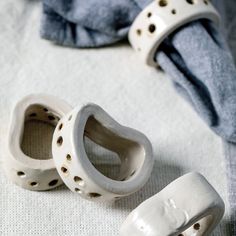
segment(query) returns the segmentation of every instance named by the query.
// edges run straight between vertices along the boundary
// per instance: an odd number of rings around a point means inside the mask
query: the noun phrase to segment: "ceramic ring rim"
[[[139,131],[128,128],[130,132],[126,132],[127,127],[121,125],[112,118],[109,114],[105,112],[98,106],[94,104],[88,104],[82,108],[81,114],[77,116],[75,122],[75,126],[77,127],[79,123],[85,127],[88,118],[93,115],[99,122],[100,116],[105,116],[108,120],[112,120],[113,128],[109,127],[110,130],[118,132],[121,137],[123,133],[125,138],[130,138],[131,140],[141,144],[145,151],[145,157],[144,162],[142,166],[139,170],[139,172],[143,171],[141,176],[137,171],[137,175],[133,176],[132,178],[125,181],[114,180],[104,175],[95,168],[89,160],[88,158],[83,144],[79,143],[80,148],[84,155],[80,156],[77,149],[75,148],[76,155],[80,157],[86,157],[81,162],[81,164],[86,171],[89,177],[93,179],[95,183],[99,185],[104,187],[104,189],[110,192],[111,191],[116,194],[129,194],[138,190],[142,186],[146,183],[151,174],[153,167],[153,162],[152,146],[149,140],[142,134]],[[82,136],[84,129],[78,131],[74,129],[72,136],[76,139]],[[96,112],[90,110],[91,106],[95,108]],[[134,134],[141,134],[135,138]],[[81,137],[79,140],[82,141]]]
[[[45,169],[55,169],[55,165],[53,159],[53,158],[47,160],[43,160],[33,159],[25,154],[23,152],[21,148],[21,142],[20,144],[21,139],[20,135],[22,130],[24,129],[24,125],[13,127],[18,123],[23,123],[25,118],[25,113],[28,108],[32,105],[38,105],[45,106],[51,108],[54,112],[59,114],[61,116],[68,112],[72,109],[68,104],[61,100],[58,103],[59,99],[53,96],[44,94],[32,94],[34,95],[29,95],[25,97],[18,103],[13,112],[14,116],[18,118],[18,122],[14,117],[13,123],[12,121],[11,128],[9,134],[9,140],[8,142],[11,149],[11,155],[17,156],[18,154],[22,155],[21,158],[21,163],[25,164],[27,162],[29,163],[29,167],[32,169],[38,169],[40,166],[40,169],[44,170]],[[57,104],[58,109],[54,110],[54,104]],[[11,129],[14,128],[14,130]]]

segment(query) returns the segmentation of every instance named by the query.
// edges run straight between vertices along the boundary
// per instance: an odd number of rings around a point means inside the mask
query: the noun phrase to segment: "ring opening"
[[[35,104],[29,107],[26,111],[25,115],[24,128],[21,144],[21,148],[24,154],[33,159],[42,160],[47,160],[52,158],[51,146],[54,129],[57,124],[59,120],[59,116],[48,107]]]
[[[97,170],[105,176],[111,179],[119,181],[126,181],[132,178],[141,168],[144,162],[145,154],[144,148],[138,143],[130,139],[123,137],[111,129],[104,125],[93,116],[90,116],[87,121],[84,132],[84,142],[85,150],[90,161]]]

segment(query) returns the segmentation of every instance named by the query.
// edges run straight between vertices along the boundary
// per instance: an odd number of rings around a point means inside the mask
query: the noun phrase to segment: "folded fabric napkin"
[[[156,54],[156,59],[165,72],[171,75],[172,81],[174,86],[180,95],[184,97],[214,132],[221,136],[226,142],[225,146],[228,168],[229,190],[232,214],[232,221],[236,220],[236,180],[234,172],[236,168],[236,150],[235,145],[229,143],[236,143],[236,71],[233,59],[223,36],[222,32],[211,23],[205,20],[200,20],[184,26],[167,38],[162,44],[160,49]],[[43,12],[41,32],[41,36],[54,42],[61,45],[77,47],[97,47],[114,43],[127,37],[128,30],[134,19],[145,6],[152,0],[62,0],[43,0]],[[224,0],[215,0],[214,3],[224,18]],[[236,224],[234,224],[232,235],[236,235]]]

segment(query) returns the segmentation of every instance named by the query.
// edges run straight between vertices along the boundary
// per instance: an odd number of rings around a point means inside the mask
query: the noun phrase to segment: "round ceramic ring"
[[[196,20],[203,19],[207,19],[214,22],[218,25],[220,24],[220,17],[218,13],[209,0],[155,0],[150,4],[137,16],[130,29],[129,34],[129,41],[134,49],[141,54],[141,57],[144,58],[145,63],[149,65],[154,67],[158,65],[154,58],[157,51],[161,43],[172,33],[178,28],[186,24]]]
[[[60,175],[64,182],[71,191],[75,192],[86,199],[94,201],[108,201],[132,194],[138,190],[146,183],[150,176],[153,166],[153,162],[152,148],[150,142],[144,135],[137,131],[120,125],[112,118],[99,106],[92,104],[88,104],[81,109],[78,107],[64,117],[58,124],[54,133],[52,147],[55,164]],[[85,147],[84,141],[85,137],[100,146],[115,153],[119,156],[121,164],[118,176],[114,179],[109,178],[103,174],[93,165],[88,157]]]
[[[225,207],[223,201],[219,195],[203,176],[197,173],[190,173],[179,178],[170,184],[160,192],[144,202],[131,213],[121,227],[121,236],[193,236],[207,236],[212,232],[223,216]]]
[[[38,94],[34,95],[29,95],[18,102],[13,112],[10,126],[8,142],[8,152],[4,161],[4,168],[8,178],[18,185],[26,189],[39,191],[51,189],[60,185],[62,181],[56,170],[54,162],[52,158],[51,149],[52,137],[54,129],[60,118],[69,112],[72,108],[65,102],[55,97],[42,94]],[[47,149],[35,141],[38,136],[36,135],[41,135],[40,137],[48,141]],[[26,141],[24,145],[24,137],[27,136],[25,133],[29,135]],[[37,151],[37,157],[34,155]],[[30,156],[33,152],[34,156]]]

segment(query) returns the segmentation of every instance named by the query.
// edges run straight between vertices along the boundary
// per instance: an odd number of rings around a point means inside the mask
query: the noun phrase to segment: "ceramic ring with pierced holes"
[[[76,108],[62,119],[58,124],[54,133],[52,151],[55,164],[61,177],[70,190],[77,193],[86,199],[94,201],[109,201],[129,195],[137,191],[146,183],[150,176],[154,163],[151,144],[147,138],[141,133],[137,131],[119,124],[112,118],[100,107],[94,104],[89,104],[81,108]],[[119,156],[121,164],[118,176],[114,179],[108,177],[101,173],[90,161],[86,152],[84,141],[85,137],[100,146],[115,153]]]
[[[51,152],[52,136],[54,129],[60,118],[73,109],[65,102],[53,96],[41,94],[36,94],[34,95],[29,95],[18,102],[13,112],[10,127],[8,142],[8,152],[4,161],[4,168],[8,178],[18,185],[26,189],[39,191],[42,190],[48,190],[58,186],[63,183],[55,167]]]
[[[132,212],[131,213],[123,224],[120,231],[120,236],[193,236],[206,236],[211,233],[223,217],[225,208],[223,201],[217,192],[201,174],[197,173],[189,173],[179,178],[171,183],[157,194],[145,201]]]
[[[134,49],[139,53],[147,65],[154,66],[154,67],[158,66],[158,62],[155,61],[155,54],[163,41],[172,33],[177,29],[186,24],[194,21],[202,19],[209,20],[219,25],[220,23],[220,17],[218,13],[209,0],[156,0],[152,2],[137,16],[129,30],[129,41]]]

